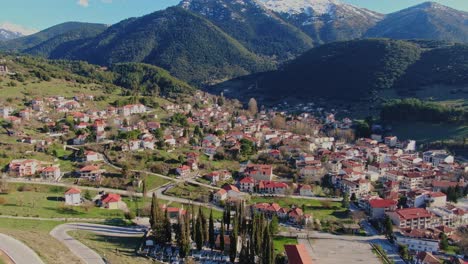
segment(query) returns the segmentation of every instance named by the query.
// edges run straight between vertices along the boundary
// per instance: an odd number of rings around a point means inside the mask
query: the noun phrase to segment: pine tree
[[[225,233],[225,228],[224,219],[222,219],[221,225],[220,236],[219,234],[220,238],[220,249],[223,253],[225,249],[224,237]]]
[[[200,205],[199,210],[199,216],[201,219],[202,238],[203,244],[206,244],[208,241],[208,229],[207,220],[202,210],[202,208]]]
[[[273,242],[271,233],[269,225],[265,225],[265,227],[263,235],[263,244],[262,259],[262,263],[265,264],[273,264],[274,256]]]
[[[195,232],[194,236],[196,245],[198,250],[201,250],[203,246],[203,233],[202,228],[201,217],[199,214],[195,221]]]
[[[229,251],[230,260],[233,264],[234,263],[237,255],[238,230],[238,226],[236,218],[235,217],[233,224],[233,229],[230,235],[230,253]]]
[[[158,213],[159,207],[156,195],[153,193],[151,206],[150,211],[150,220],[149,220],[151,228],[154,228],[155,226],[156,221],[158,217]]]
[[[180,248],[179,254],[181,258],[184,258],[189,254],[190,250],[190,224],[190,219],[188,214],[186,214],[182,220],[182,216],[179,221],[182,221],[179,223],[180,229],[180,238],[178,242],[179,250]]]
[[[144,202],[147,194],[147,192],[146,179],[144,179],[142,183],[142,190],[143,196],[143,200]]]
[[[443,250],[447,250],[449,245],[448,243],[448,239],[446,234],[444,233],[443,232],[440,236],[440,248]]]
[[[349,210],[350,204],[350,198],[348,193],[344,192],[343,193],[342,207],[348,210]]]
[[[225,219],[224,219],[226,226],[227,230],[231,229],[230,228],[231,216],[231,208],[230,203],[227,203],[226,207],[225,208],[225,216],[224,214]]]
[[[278,232],[279,222],[278,218],[275,214],[272,218],[271,223],[271,230],[272,234],[276,234]]]
[[[213,250],[215,246],[215,241],[214,224],[213,213],[211,209],[210,213],[209,222],[209,229],[208,240],[210,248]]]
[[[172,240],[172,227],[168,213],[167,209],[166,208],[163,222],[164,230],[164,239],[166,243],[170,243]]]
[[[164,217],[162,214],[162,210],[160,209],[158,200],[155,194],[153,194],[151,209],[150,222],[154,237],[155,237],[155,241],[160,244],[166,243],[167,242],[164,223]]]

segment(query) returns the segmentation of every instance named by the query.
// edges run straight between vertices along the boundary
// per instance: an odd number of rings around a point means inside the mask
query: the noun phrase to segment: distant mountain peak
[[[279,13],[300,14],[307,14],[311,16],[318,16],[332,13],[335,6],[337,5],[341,5],[342,3],[336,0],[257,0],[261,3],[266,7],[271,10]]]

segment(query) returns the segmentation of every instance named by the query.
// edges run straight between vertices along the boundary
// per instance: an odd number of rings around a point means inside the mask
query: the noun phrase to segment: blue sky
[[[79,21],[112,24],[129,17],[141,16],[176,4],[181,0],[15,0],[11,1],[1,0],[2,6],[0,10],[0,24],[8,24],[11,28],[15,26],[39,30],[67,21]],[[426,0],[341,0],[346,2],[380,12],[387,13],[424,2]],[[463,10],[468,11],[468,0],[436,0],[436,2]]]

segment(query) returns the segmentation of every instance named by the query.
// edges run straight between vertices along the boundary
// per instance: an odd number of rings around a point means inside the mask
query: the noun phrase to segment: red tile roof
[[[104,203],[119,202],[121,199],[120,195],[116,194],[107,194],[102,197],[102,202]]]
[[[68,194],[79,194],[82,192],[78,189],[74,188],[70,188],[69,190],[65,192],[66,196]]]
[[[395,211],[398,215],[401,218],[407,220],[411,219],[422,218],[431,217],[431,215],[426,209],[420,208],[408,208],[404,209],[400,209]]]
[[[305,247],[302,243],[298,245],[286,245],[284,246],[288,259],[288,263],[293,264],[312,264],[312,260]]]
[[[372,199],[374,200],[370,200],[369,203],[371,208],[386,208],[390,207],[398,205],[397,204],[397,202],[393,200],[387,199]]]

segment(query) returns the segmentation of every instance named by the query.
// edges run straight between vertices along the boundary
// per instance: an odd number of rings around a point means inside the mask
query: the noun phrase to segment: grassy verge
[[[411,123],[407,122],[398,123],[392,124],[392,133],[402,139],[413,139],[417,141],[417,143],[424,143],[441,140],[454,139],[459,139],[468,134],[468,126],[462,126],[451,124],[436,124],[417,122]]]
[[[293,238],[277,237],[276,236],[273,240],[274,244],[274,249],[276,254],[284,252],[284,245],[294,245],[298,244],[297,239]]]
[[[105,236],[83,231],[71,231],[69,234],[90,248],[94,250],[103,257],[108,260],[109,263],[118,264],[145,264],[154,263],[152,260],[137,256],[135,250],[141,241],[141,237],[121,237]]]
[[[159,187],[169,182],[169,180],[157,176],[151,175],[149,175],[145,178],[147,190],[151,190]]]
[[[0,195],[3,201],[0,207],[0,214],[6,215],[51,218],[100,218],[104,219],[115,218],[123,218],[123,212],[119,210],[110,210],[94,207],[84,207],[78,206],[72,207],[64,205],[64,194],[66,188],[42,185],[18,184],[10,184],[10,193]]]
[[[52,264],[61,264],[65,263],[70,264],[82,264],[83,262],[71,252],[70,252],[68,248],[48,234],[54,227],[63,223],[64,222],[49,221],[23,220],[19,221],[16,219],[0,219],[0,232],[15,238],[23,242],[38,254],[45,263]]]
[[[187,183],[182,183],[184,184],[179,184],[176,186],[167,191],[165,194],[170,196],[198,201],[203,201],[208,202],[209,200],[211,190],[206,188],[200,188],[200,186]]]
[[[252,204],[261,203],[277,203],[283,207],[290,208],[294,206],[305,209],[305,213],[310,214],[315,218],[321,220],[333,220],[345,219],[347,218],[346,211],[342,206],[340,202],[324,201],[304,199],[291,198],[287,197],[252,197],[251,202]]]

